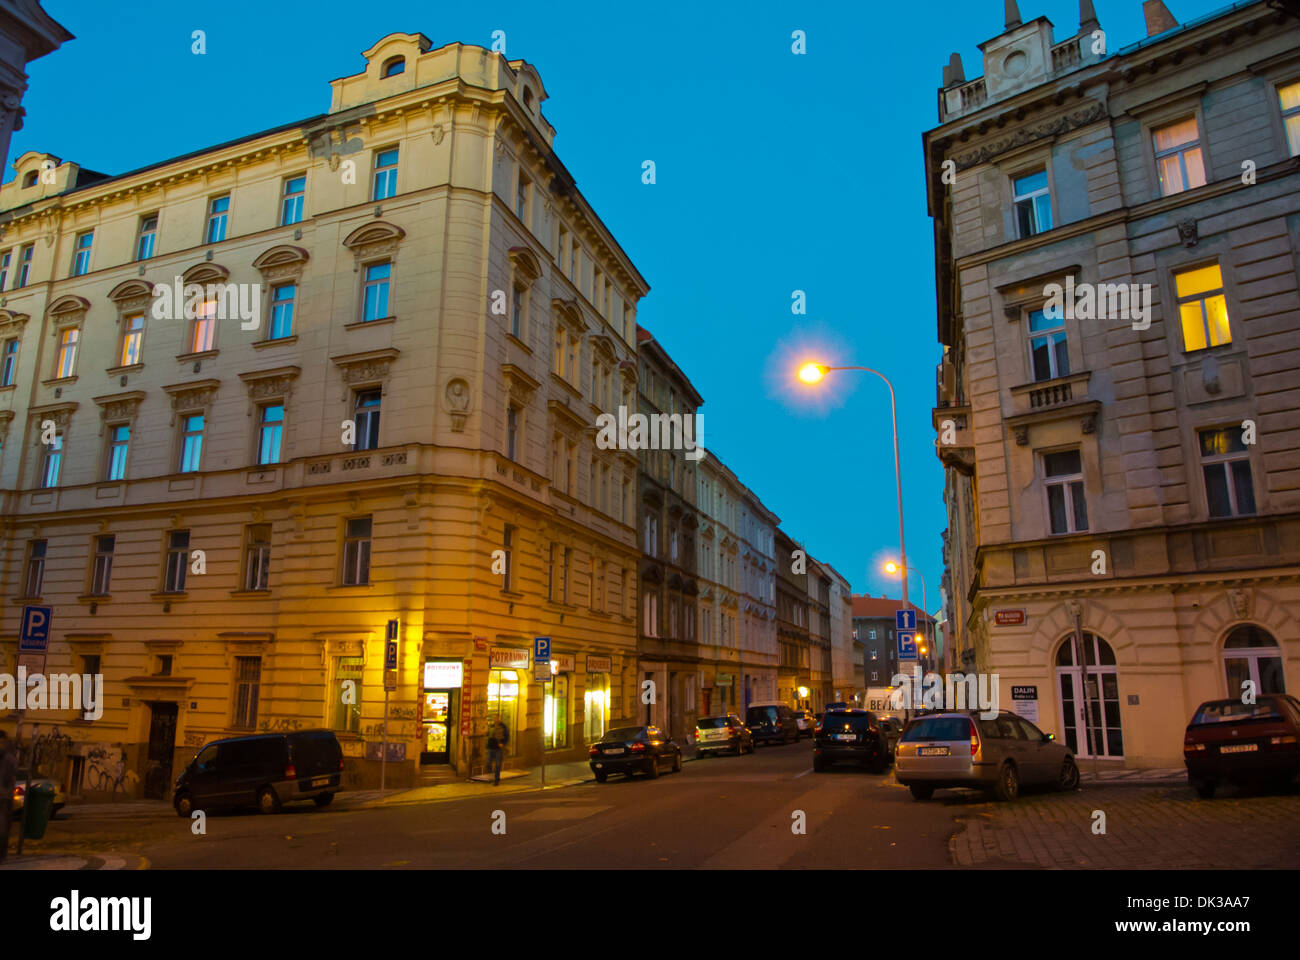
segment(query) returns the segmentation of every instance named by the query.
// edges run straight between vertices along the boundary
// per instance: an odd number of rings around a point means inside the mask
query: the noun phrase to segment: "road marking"
[[[583,819],[612,808],[608,805],[600,806],[551,806],[539,808],[526,814],[518,815],[513,818],[516,822],[525,821],[550,821]]]
[[[800,778],[814,771],[811,767],[796,775],[795,775],[794,779]]]

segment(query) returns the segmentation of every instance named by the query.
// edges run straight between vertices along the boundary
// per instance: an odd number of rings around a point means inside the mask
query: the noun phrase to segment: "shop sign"
[[[470,734],[472,671],[472,659],[464,659],[463,664],[463,681],[460,702],[460,724],[462,737]]]
[[[576,664],[576,660],[575,655],[551,653],[551,661],[555,663],[558,672],[574,672]]]
[[[600,656],[588,655],[586,658],[586,666],[585,668],[587,673],[607,673],[612,672],[612,658],[605,656]]]
[[[1026,619],[1026,611],[1022,608],[1016,609],[1006,609],[996,610],[994,614],[994,621],[996,626],[1016,626],[1024,624]]]
[[[1016,714],[1033,723],[1037,723],[1039,718],[1039,708],[1038,689],[1036,685],[1013,685],[1011,689],[1012,697],[1012,709]]]
[[[483,651],[488,649],[488,643],[486,638],[480,637],[474,637],[474,649],[477,651]]]
[[[398,685],[397,680],[397,670],[393,669],[385,669],[384,674],[384,687],[385,691],[395,691]]]
[[[462,663],[458,661],[426,661],[424,665],[424,689],[429,690],[440,690],[457,688],[462,686]]]
[[[531,654],[528,649],[497,647],[491,647],[489,651],[489,667],[493,669],[525,669],[529,667]]]
[[[735,677],[731,674],[717,673],[716,685],[726,687],[731,686]]]

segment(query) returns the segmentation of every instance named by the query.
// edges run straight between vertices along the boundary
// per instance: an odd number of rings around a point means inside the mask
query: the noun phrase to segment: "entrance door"
[[[449,762],[450,728],[452,690],[429,690],[424,693],[425,699],[423,717],[423,747],[420,757],[420,764],[444,764]]]
[[[1079,757],[1119,758],[1123,756],[1122,732],[1120,719],[1117,668],[1113,652],[1105,641],[1089,633],[1083,633],[1082,640],[1086,665],[1087,696],[1084,695],[1084,671],[1075,661],[1073,637],[1066,637],[1058,652],[1056,672],[1061,705],[1061,718],[1066,744]]]
[[[169,799],[171,782],[178,709],[178,703],[152,703],[150,733],[144,781],[144,792],[146,797],[156,799]]]

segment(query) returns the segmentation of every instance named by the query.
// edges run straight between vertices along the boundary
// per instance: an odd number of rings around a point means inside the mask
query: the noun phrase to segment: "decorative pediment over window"
[[[339,367],[345,387],[350,388],[360,386],[379,385],[386,390],[386,383],[392,363],[400,353],[395,347],[330,358]]]
[[[207,379],[188,383],[166,386],[162,388],[170,397],[172,415],[170,423],[174,425],[180,412],[202,411],[206,413],[215,397],[220,381],[215,379]]]
[[[118,284],[108,295],[108,299],[115,303],[120,312],[125,313],[142,312],[148,308],[153,298],[152,285],[139,279],[131,279]]]
[[[552,300],[552,306],[558,321],[578,336],[584,336],[587,332],[587,326],[582,316],[582,312],[576,301],[557,298]]]
[[[542,276],[542,265],[538,257],[530,248],[522,246],[516,246],[509,249],[508,254],[517,276],[530,285]]]
[[[47,310],[47,316],[53,328],[74,324],[80,324],[84,322],[85,316],[90,306],[89,301],[81,297],[69,295],[56,299]]]
[[[309,258],[309,253],[303,248],[290,245],[278,245],[265,251],[253,260],[252,266],[261,273],[264,281],[268,283],[278,283],[288,280],[299,281]]]
[[[184,285],[193,284],[205,285],[210,284],[223,284],[228,281],[230,271],[225,267],[215,263],[203,262],[191,267],[182,274],[182,281]]]
[[[605,334],[593,334],[589,339],[594,353],[601,359],[611,365],[617,363],[618,357],[614,341]]]
[[[30,408],[29,412],[33,425],[33,431],[40,443],[40,424],[45,420],[53,421],[56,431],[61,434],[65,432],[69,426],[72,413],[79,407],[77,402],[64,402],[62,403],[48,404]]]
[[[30,318],[29,314],[17,313],[8,310],[0,309],[0,334],[9,335],[13,335],[14,331],[19,331],[23,328]]]
[[[548,402],[548,409],[551,414],[555,430],[559,432],[569,440],[575,443],[581,443],[584,433],[588,428],[589,422],[561,401],[553,399]]]
[[[238,374],[246,387],[249,398],[248,415],[252,416],[256,407],[260,402],[274,400],[288,401],[294,382],[302,370],[297,366],[283,366],[267,370]]]
[[[94,398],[94,402],[98,405],[101,420],[100,435],[103,435],[105,425],[109,422],[127,422],[133,424],[140,403],[146,395],[144,391],[132,391]]]
[[[394,259],[405,232],[402,228],[385,222],[373,222],[358,228],[348,235],[343,242],[344,246],[351,250],[357,262],[356,269],[365,261],[380,259]]]
[[[503,364],[501,369],[505,385],[511,401],[521,406],[527,406],[531,401],[533,394],[539,388],[540,383],[519,367],[513,364]]]

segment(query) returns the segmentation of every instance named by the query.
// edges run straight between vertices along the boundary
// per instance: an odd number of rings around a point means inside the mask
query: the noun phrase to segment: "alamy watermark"
[[[617,414],[604,413],[597,416],[596,425],[598,429],[596,444],[602,450],[618,449],[631,451],[650,450],[684,450],[686,459],[699,461],[704,456],[703,435],[703,415],[699,413],[646,414],[636,413],[629,414],[626,406],[620,405]]]
[[[1042,290],[1047,299],[1042,308],[1044,318],[1052,320],[1129,320],[1134,330],[1146,330],[1151,326],[1152,284],[1145,284],[1075,283],[1073,276],[1067,276],[1064,286],[1056,283],[1048,284]]]
[[[42,711],[47,710],[61,711],[82,710],[84,719],[92,721],[100,719],[103,713],[103,674],[56,674],[28,673],[24,664],[17,667],[17,676],[0,672],[0,712],[18,710]]]
[[[890,701],[892,709],[968,710],[979,708],[981,719],[993,719],[999,712],[999,675],[950,673],[945,676],[932,672],[923,673],[918,665],[913,667],[911,675],[900,673],[892,676]]]
[[[241,330],[249,331],[256,330],[261,326],[262,288],[260,283],[185,284],[182,277],[175,277],[173,285],[154,284],[152,291],[153,295],[152,316],[159,320],[198,319],[231,320],[239,318]]]

